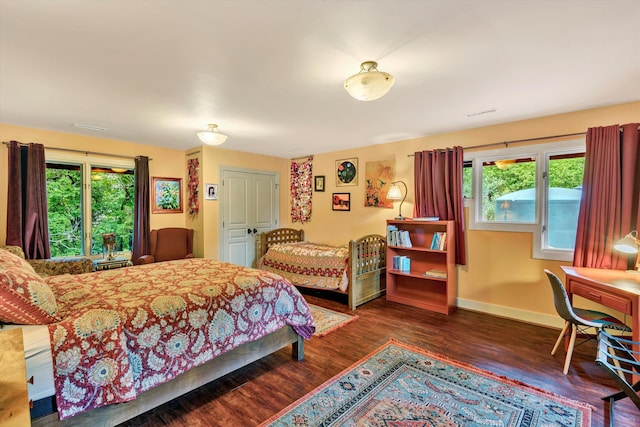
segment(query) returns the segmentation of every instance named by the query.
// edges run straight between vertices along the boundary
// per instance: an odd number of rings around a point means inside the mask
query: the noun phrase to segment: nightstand
[[[25,358],[22,329],[16,328],[0,332],[0,425],[7,427],[14,426],[19,427],[30,426],[30,411],[27,387],[27,382]]]

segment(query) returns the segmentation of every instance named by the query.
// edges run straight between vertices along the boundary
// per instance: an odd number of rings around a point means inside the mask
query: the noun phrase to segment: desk
[[[561,266],[566,276],[566,289],[570,299],[574,294],[619,311],[632,317],[632,340],[640,343],[640,274],[630,273],[620,270],[615,270],[577,267]],[[633,351],[640,351],[640,345],[633,345]]]

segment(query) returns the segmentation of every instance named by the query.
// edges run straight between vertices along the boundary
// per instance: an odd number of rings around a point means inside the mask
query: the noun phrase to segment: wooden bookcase
[[[387,300],[417,307],[445,314],[452,314],[456,309],[457,283],[457,273],[455,261],[455,234],[454,221],[387,220],[387,266],[386,279],[387,289],[386,296]],[[400,231],[406,231],[411,242],[411,247],[401,246],[390,240],[389,226],[395,226]],[[404,256],[410,258],[410,271],[404,271],[394,268],[393,262],[394,256]],[[444,249],[431,249],[434,234],[438,232],[446,232],[446,245]],[[430,277],[423,274],[431,270],[446,272],[446,277]]]

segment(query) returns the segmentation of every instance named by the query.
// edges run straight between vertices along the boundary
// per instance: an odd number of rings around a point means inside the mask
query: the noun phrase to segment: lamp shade
[[[212,145],[214,146],[223,144],[227,140],[228,136],[219,132],[217,124],[208,124],[208,130],[204,131],[198,132],[197,133],[198,138],[204,143],[208,145]]]
[[[389,189],[387,193],[387,199],[392,200],[400,200],[403,198],[400,187],[399,186],[394,184]]]
[[[640,244],[640,240],[638,240],[637,235],[637,231],[634,230],[621,239],[615,243],[614,247],[617,251],[629,254],[634,254],[638,253],[638,248]]]
[[[401,200],[399,208],[399,215],[394,219],[402,220],[407,219],[401,214],[402,205],[406,198],[408,189],[404,182],[399,180],[392,182],[390,188],[388,189],[386,197],[390,200]],[[404,187],[404,196],[402,193],[401,188],[396,184],[402,184]]]
[[[344,83],[344,87],[353,98],[363,101],[370,101],[378,99],[385,95],[393,85],[395,80],[393,76],[385,72],[378,71],[376,62],[368,61],[361,64],[360,72],[346,79]]]

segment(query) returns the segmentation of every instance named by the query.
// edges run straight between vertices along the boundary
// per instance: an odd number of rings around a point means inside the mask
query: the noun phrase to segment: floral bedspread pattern
[[[61,420],[99,406],[135,399],[137,395],[244,343],[253,341],[288,324],[302,337],[310,339],[315,329],[310,309],[298,291],[287,281],[275,274],[208,259],[188,259],[71,276],[67,275],[51,277],[47,280],[57,299],[60,322],[49,325],[51,338],[58,410]]]
[[[347,245],[339,246],[331,246],[306,242],[278,244],[270,246],[268,251],[258,262],[258,268],[280,274],[296,285],[334,290],[338,288],[345,293],[348,287],[347,268],[349,254]]]

